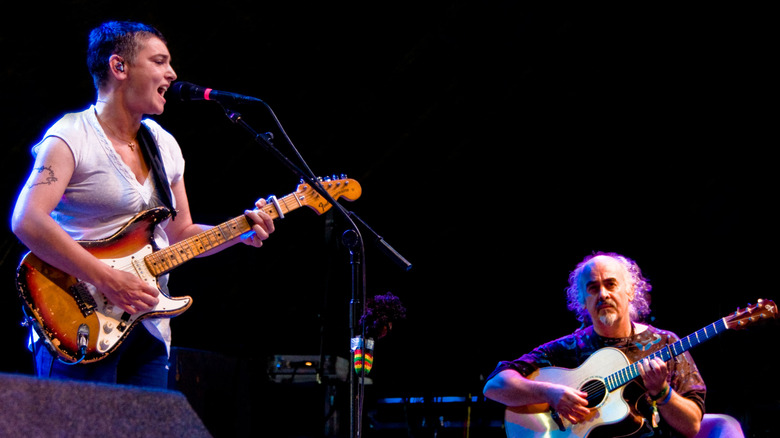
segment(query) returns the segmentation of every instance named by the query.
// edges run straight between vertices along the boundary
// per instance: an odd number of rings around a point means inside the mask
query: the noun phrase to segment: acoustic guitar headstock
[[[778,312],[777,307],[772,300],[759,299],[755,305],[749,305],[744,309],[739,309],[731,315],[724,318],[728,328],[738,330],[746,328],[756,323],[767,320],[778,318]]]

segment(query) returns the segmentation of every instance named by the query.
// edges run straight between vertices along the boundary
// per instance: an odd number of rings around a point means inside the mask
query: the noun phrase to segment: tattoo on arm
[[[51,166],[45,167],[47,166],[43,166],[34,169],[40,174],[46,172],[45,177],[39,178],[29,186],[31,188],[38,185],[50,185],[58,180],[54,174],[53,170]]]

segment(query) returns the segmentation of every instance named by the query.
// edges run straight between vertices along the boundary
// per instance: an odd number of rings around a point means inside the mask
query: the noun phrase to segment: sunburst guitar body
[[[155,317],[172,317],[182,314],[192,305],[190,296],[171,297],[160,291],[158,304],[152,310],[130,314],[108,301],[104,295],[91,284],[80,280],[47,263],[31,252],[24,256],[17,270],[16,284],[27,319],[51,352],[62,361],[72,363],[80,362],[87,363],[99,361],[114,352],[135,326],[144,319]],[[159,289],[158,278],[174,268],[251,230],[252,223],[246,216],[242,215],[182,241],[161,249],[156,246],[153,237],[155,227],[170,215],[170,211],[162,206],[139,213],[117,232],[107,239],[78,242],[93,255],[115,269],[131,273]],[[271,197],[262,210],[275,219],[283,217],[286,213],[307,205],[320,215],[333,207],[319,192],[307,184],[300,184],[295,192],[281,198]],[[323,179],[317,183],[334,199],[343,198],[350,201],[357,199],[363,191],[357,181],[343,177]]]

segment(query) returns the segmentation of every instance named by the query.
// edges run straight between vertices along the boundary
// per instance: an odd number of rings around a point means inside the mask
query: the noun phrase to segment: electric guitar
[[[508,438],[541,437],[554,437],[563,438],[586,437],[593,432],[594,436],[606,432],[607,437],[630,436],[643,426],[643,418],[635,413],[623,397],[624,386],[640,376],[637,363],[631,364],[623,353],[618,349],[607,347],[594,352],[582,365],[575,369],[556,367],[540,368],[527,377],[532,380],[566,385],[588,393],[587,400],[592,415],[577,424],[572,424],[557,415],[548,404],[538,404],[516,407],[508,407],[505,411],[505,427]],[[729,329],[742,329],[758,321],[779,317],[774,301],[759,299],[757,304],[749,306],[717,321],[649,356],[668,361],[695,346]],[[628,418],[630,414],[635,418]]]
[[[180,315],[190,307],[192,300],[190,296],[171,297],[161,291],[156,307],[147,311],[130,314],[109,302],[103,294],[92,285],[82,281],[48,264],[29,251],[23,258],[17,270],[16,284],[28,322],[32,325],[54,356],[65,362],[96,362],[106,357],[116,349],[139,322],[148,317],[172,317]],[[153,239],[154,228],[171,214],[166,207],[157,207],[137,214],[111,237],[100,240],[78,241],[90,253],[113,268],[134,274],[146,282],[159,288],[157,278],[193,258],[217,247],[251,230],[253,223],[244,214],[163,249],[158,248]],[[319,216],[333,206],[308,184],[299,184],[295,192],[281,198],[271,197],[262,210],[274,219],[283,218],[284,214],[304,206],[311,207]],[[351,178],[320,180],[321,187],[334,199],[342,197],[351,202],[363,193],[360,184]]]

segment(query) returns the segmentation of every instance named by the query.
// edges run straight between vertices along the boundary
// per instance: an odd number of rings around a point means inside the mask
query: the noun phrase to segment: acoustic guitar
[[[626,385],[640,376],[637,363],[630,363],[627,357],[618,349],[607,347],[594,352],[579,368],[546,367],[538,369],[527,377],[532,380],[565,385],[587,393],[588,406],[591,410],[590,416],[577,424],[571,424],[554,412],[548,404],[537,404],[515,407],[508,407],[505,411],[505,427],[508,438],[542,437],[557,438],[584,438],[591,434],[608,437],[631,436],[643,426],[643,420],[625,400],[623,394]],[[779,317],[774,301],[759,299],[757,303],[735,312],[656,352],[648,357],[667,361],[729,329],[739,330],[759,321]]]

